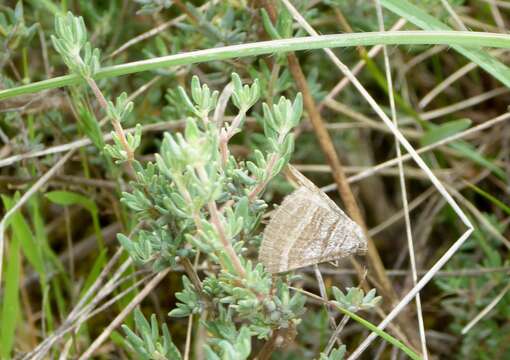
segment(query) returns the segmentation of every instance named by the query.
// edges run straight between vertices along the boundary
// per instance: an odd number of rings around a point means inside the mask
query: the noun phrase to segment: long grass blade
[[[381,0],[381,4],[387,9],[404,18],[422,29],[431,31],[436,30],[451,30],[451,28],[423,10],[406,0]],[[491,55],[486,51],[479,49],[464,46],[457,44],[450,43],[451,47],[485,70],[508,87],[510,87],[510,68]]]
[[[367,46],[383,44],[388,45],[435,45],[440,44],[453,46],[460,45],[478,47],[510,48],[510,36],[503,34],[480,32],[450,31],[419,31],[375,32],[341,34],[303,37],[279,40],[265,41],[216,48],[166,56],[106,67],[98,71],[95,78],[100,79],[182,65],[186,65],[228,59],[314,49],[344,47]],[[20,95],[77,84],[83,80],[78,76],[73,74],[58,77],[13,88],[0,91],[0,101]]]
[[[21,252],[21,237],[19,231],[13,226],[12,237],[9,248],[9,260],[6,267],[5,286],[5,293],[2,300],[2,304],[0,324],[0,359],[7,359],[11,358],[11,353],[13,348],[16,330],[19,323],[20,311],[20,296],[19,292],[20,288]],[[1,196],[6,209],[12,208],[14,201],[6,196]]]

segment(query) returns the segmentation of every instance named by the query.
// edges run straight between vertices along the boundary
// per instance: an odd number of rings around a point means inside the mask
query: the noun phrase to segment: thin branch
[[[495,97],[503,95],[509,93],[510,91],[507,87],[500,87],[464,100],[444,107],[419,114],[420,118],[423,120],[430,120],[438,118],[476,105]]]
[[[330,353],[334,346],[335,342],[335,341],[340,342],[339,336],[342,331],[350,318],[346,315],[344,315],[339,324],[335,329],[329,340],[324,352],[326,356]]]
[[[457,14],[451,6],[448,0],[441,0],[441,2],[443,6],[454,20],[458,28],[464,31],[466,31],[468,30],[465,25]]]

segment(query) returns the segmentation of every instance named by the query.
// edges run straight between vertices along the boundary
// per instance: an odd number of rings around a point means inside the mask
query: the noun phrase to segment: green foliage
[[[7,224],[0,318],[0,358],[22,357],[32,343],[47,340],[62,325],[67,314],[98,278],[111,255],[111,246],[102,246],[91,255],[67,244],[88,238],[92,223],[98,240],[111,225],[121,224],[120,245],[135,264],[112,285],[121,285],[113,306],[122,309],[135,296],[125,290],[139,280],[142,273],[175,269],[152,295],[162,298],[162,310],[172,318],[145,318],[139,309],[125,322],[125,339],[116,332],[109,337],[114,346],[103,346],[103,357],[122,356],[115,346],[122,344],[135,359],[180,359],[188,321],[191,329],[190,359],[200,350],[206,359],[254,359],[264,345],[276,340],[272,360],[318,359],[341,360],[361,339],[359,335],[339,336],[347,343],[332,350],[330,316],[343,313],[342,324],[356,320],[358,329],[371,331],[415,360],[418,354],[364,318],[362,311],[372,311],[382,300],[373,290],[327,288],[333,297],[327,310],[318,302],[305,303],[305,296],[291,286],[315,289],[313,276],[271,275],[256,260],[270,201],[278,202],[292,187],[278,175],[290,160],[318,169],[325,159],[308,124],[299,125],[304,103],[288,67],[286,52],[295,50],[310,90],[342,160],[365,167],[394,155],[393,137],[381,125],[365,119],[372,113],[352,86],[346,86],[336,98],[349,112],[338,111],[322,100],[341,78],[317,47],[341,47],[340,59],[350,66],[364,59],[366,70],[355,74],[384,109],[388,91],[380,54],[370,60],[363,45],[396,44],[389,56],[397,55],[395,97],[397,112],[411,117],[398,119],[403,133],[413,144],[426,146],[463,132],[474,123],[483,123],[485,115],[507,110],[505,101],[495,98],[436,122],[416,122],[418,100],[468,59],[478,65],[428,105],[442,107],[488,90],[496,79],[507,85],[509,77],[503,50],[499,55],[481,47],[509,47],[504,34],[476,33],[479,29],[496,32],[499,11],[504,22],[509,13],[502,3],[448,1],[472,32],[458,36],[445,25],[455,23],[443,0],[382,1],[386,30],[401,17],[409,22],[401,32],[388,37],[379,33],[351,34],[347,32],[380,31],[372,2],[323,0],[310,7],[309,1],[291,1],[305,19],[321,34],[332,34],[327,42],[320,38],[286,41],[306,34],[281,1],[274,1],[277,17],[273,24],[267,12],[249,1],[199,1],[143,0],[110,2],[31,0],[0,4],[0,160],[21,155],[15,166],[1,166],[0,186],[5,194],[27,189],[59,159],[61,151],[78,146],[86,135],[94,145],[80,148],[58,173]],[[479,210],[474,221],[491,231],[479,229],[448,264],[450,270],[469,269],[478,276],[442,276],[424,290],[424,315],[427,329],[445,331],[458,337],[452,357],[484,359],[509,358],[509,299],[507,295],[465,336],[460,331],[508,284],[508,252],[501,241],[507,232],[507,147],[505,133],[496,128],[437,148],[427,161],[435,170],[443,165],[455,170],[455,176],[440,178],[454,188],[473,181],[474,185],[456,190]],[[412,226],[423,245],[423,268],[428,268],[456,237],[462,226],[448,209],[437,216],[415,216]],[[378,203],[400,204],[393,171],[387,171],[381,184],[378,175],[356,186],[369,224],[379,219]],[[68,357],[77,357],[111,316],[98,315],[71,337],[58,340],[44,357],[57,358],[64,344],[69,344]],[[378,232],[377,241],[404,244],[403,232]],[[424,178],[407,178],[410,198],[423,191]],[[453,47],[455,51],[420,53],[433,43]],[[98,120],[106,114],[115,129],[109,141],[104,123]],[[382,261],[393,264],[394,254],[381,246]],[[69,67],[69,75],[59,77],[58,58]],[[49,49],[53,15],[58,15],[52,40],[56,52]],[[2,195],[6,210],[19,199]],[[432,211],[435,199],[413,211]],[[314,181],[323,185],[329,176],[315,176]],[[336,275],[324,277],[326,285],[338,280]],[[376,189],[377,201],[372,200],[367,189]],[[27,287],[29,297],[20,297],[22,285]],[[24,309],[32,309],[37,316],[25,316]],[[432,31],[415,34],[415,26]],[[67,9],[81,13],[83,18],[66,13]],[[401,288],[402,277],[390,277]],[[446,330],[439,322],[446,318],[450,325]],[[72,207],[63,218],[61,206]],[[145,299],[144,310],[157,297]],[[245,43],[242,47],[226,48],[222,46]],[[100,69],[99,49],[105,52]],[[431,346],[434,356],[445,356]]]
[[[173,342],[170,333],[166,324],[161,325],[161,332],[159,329],[159,325],[154,313],[150,319],[150,323],[144,316],[140,310],[136,309],[134,312],[135,326],[135,331],[132,331],[128,326],[124,325],[122,327],[126,335],[125,345],[130,350],[135,353],[138,359],[149,360],[180,360],[182,357],[178,349]]]
[[[208,86],[205,84],[201,86],[200,82],[197,76],[193,76],[191,83],[191,92],[192,98],[191,100],[182,86],[178,88],[181,97],[183,101],[187,106],[189,111],[200,119],[205,123],[209,122],[208,121],[208,114],[216,107],[217,99],[218,101],[219,91],[213,91],[212,93]]]
[[[246,112],[250,108],[258,101],[260,95],[260,91],[259,80],[255,79],[252,86],[246,85],[243,86],[240,77],[236,73],[232,73],[232,81],[234,85],[234,89],[232,94],[233,100],[234,105],[242,112]]]
[[[458,269],[465,269],[480,270],[481,274],[475,277],[457,276],[441,278],[436,278],[435,283],[445,296],[441,302],[442,307],[451,318],[449,329],[455,334],[460,334],[463,327],[492,301],[507,283],[508,274],[498,272],[483,274],[483,268],[491,268],[508,267],[510,263],[497,248],[498,243],[489,232],[479,229],[475,230],[472,236],[465,244],[463,248],[447,267],[447,270]],[[489,313],[466,334],[460,335],[462,339],[459,348],[459,352],[455,358],[461,359],[465,358],[486,359],[505,358],[510,355],[510,348],[508,344],[508,324],[504,323],[510,314],[510,300],[507,294],[497,305],[493,310]],[[484,216],[499,232],[503,233],[508,226],[497,221],[495,216],[491,216],[484,214]],[[465,296],[470,289],[470,296]]]
[[[99,49],[95,48],[93,49],[91,43],[87,41],[87,33],[84,21],[82,17],[76,17],[69,11],[66,16],[57,16],[55,19],[55,28],[56,36],[52,35],[52,42],[56,50],[62,57],[65,63],[71,71],[86,79],[93,77],[95,73],[99,70],[100,64],[99,55]]]
[[[137,12],[137,14],[152,14],[157,13],[165,9],[169,9],[172,6],[173,2],[172,0],[135,0],[136,2],[137,3],[141,5],[140,9]]]
[[[345,356],[346,352],[346,347],[347,346],[343,345],[336,349],[333,349],[331,352],[328,356],[323,354],[322,353],[319,359],[320,360],[343,360]]]
[[[11,52],[21,46],[26,46],[34,36],[37,30],[38,24],[36,23],[30,26],[26,25],[24,16],[23,1],[18,1],[14,9],[8,8],[2,8],[2,12],[0,12],[0,41],[1,41],[3,50],[0,54],[0,70],[11,55]]]
[[[210,318],[207,323],[223,338],[210,338],[208,352],[222,358],[243,359],[250,353],[250,339],[252,335],[267,339],[275,329],[294,327],[299,323],[299,316],[304,312],[304,297],[298,293],[291,295],[288,285],[281,281],[276,283],[276,291],[272,292],[272,280],[261,264],[255,265],[243,258],[244,242],[255,236],[256,225],[265,208],[264,202],[257,198],[267,184],[286,164],[292,151],[292,130],[299,122],[302,110],[301,95],[293,102],[282,97],[272,108],[264,104],[264,116],[269,154],[256,151],[257,162],[238,162],[230,154],[223,163],[220,146],[221,133],[226,134],[222,141],[227,141],[242,125],[241,117],[257,102],[259,91],[258,83],[243,86],[238,74],[232,74],[234,89],[232,100],[241,115],[238,122],[227,125],[222,131],[221,124],[210,122],[209,115],[216,105],[218,93],[210,91],[208,85],[201,85],[196,76],[191,81],[191,99],[181,87],[180,94],[193,117],[187,118],[184,133],[165,134],[155,164],[149,162],[145,167],[135,161],[136,179],[132,183],[133,190],[123,194],[123,202],[146,222],[146,228],[137,232],[131,239],[119,233],[118,240],[137,263],[153,263],[156,270],[176,264],[176,259],[192,255],[194,251],[190,250],[187,244],[207,255],[211,261],[222,268],[217,277],[212,274],[203,280],[203,289],[197,289],[185,275],[182,279],[184,289],[176,294],[179,304],[168,315],[175,317],[185,317],[207,311],[218,314],[229,314],[246,322],[238,331],[232,323],[228,331],[216,323],[226,320]],[[212,203],[222,203],[223,211],[219,212]],[[225,338],[225,332],[237,334]]]
[[[469,128],[472,123],[470,119],[460,119],[458,120],[450,121],[439,125],[427,124],[428,128],[421,139],[421,142],[423,146],[429,145],[454,135]]]
[[[2,299],[2,304],[0,318],[2,325],[0,332],[0,354],[1,358],[6,359],[11,357],[11,353],[14,347],[14,341],[16,332],[21,314],[20,311],[20,292],[19,292],[21,269],[21,243],[29,239],[23,239],[20,229],[14,228],[12,240],[9,247],[10,260],[6,268],[5,293]],[[13,205],[13,201],[6,197],[2,196],[2,198],[5,208],[10,209]],[[16,214],[14,220],[14,226],[21,220],[21,214]]]
[[[396,14],[405,18],[420,28],[427,30],[449,30],[450,27],[425,11],[406,0],[381,0],[381,4],[386,8]],[[510,87],[510,68],[486,51],[479,49],[454,45],[454,49],[478,65],[504,84]]]
[[[339,289],[333,286],[332,289],[336,302],[339,306],[353,312],[370,309],[376,306],[383,299],[379,296],[376,296],[376,292],[374,288],[365,295],[363,290],[359,288],[347,288],[347,293],[345,294]]]
[[[123,122],[132,111],[133,109],[133,102],[128,100],[127,93],[123,92],[120,96],[117,97],[115,104],[111,101],[108,102],[108,106],[106,111],[108,116],[119,120],[119,122]]]
[[[173,309],[168,315],[174,317],[185,317],[193,314],[197,314],[201,313],[204,309],[204,304],[201,303],[201,300],[196,290],[191,283],[189,279],[185,276],[182,277],[183,286],[183,290],[175,295],[180,302],[177,304],[177,308]]]
[[[251,352],[251,334],[246,326],[242,326],[239,331],[236,329],[231,318],[224,312],[216,322],[207,324],[207,328],[214,336],[209,345],[206,346],[205,351],[207,359],[216,360],[247,360]]]
[[[104,148],[105,152],[119,163],[125,162],[129,160],[129,155],[127,150],[122,141],[116,132],[111,133],[114,145],[106,144]],[[139,146],[141,142],[142,128],[140,124],[137,124],[134,133],[129,133],[125,134],[127,145],[130,151],[134,152]]]
[[[75,205],[79,205],[86,209],[90,214],[92,218],[94,228],[100,248],[104,247],[103,242],[104,242],[100,227],[99,218],[99,212],[97,206],[94,201],[90,199],[83,195],[67,191],[50,191],[52,192],[47,192],[45,196],[53,203],[65,206]]]

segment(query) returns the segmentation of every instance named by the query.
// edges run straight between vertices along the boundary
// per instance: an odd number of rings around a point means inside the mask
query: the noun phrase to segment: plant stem
[[[134,155],[133,151],[129,145],[126,138],[125,134],[119,119],[115,117],[111,117],[111,122],[115,132],[122,144],[127,154],[128,162],[130,165],[134,159]],[[86,80],[88,84],[91,88],[99,103],[105,112],[107,111],[108,105],[107,101],[103,94],[99,88],[96,82],[93,78],[87,78]]]
[[[237,254],[233,248],[231,242],[227,239],[223,225],[220,218],[218,209],[215,200],[208,201],[208,209],[211,217],[211,221],[217,232],[221,242],[235,269],[237,273],[240,277],[244,278],[246,277],[246,273]],[[203,165],[197,167],[197,172],[199,177],[203,182],[207,182],[208,178],[207,174]]]
[[[201,281],[193,265],[190,260],[186,257],[181,257],[180,261],[185,271],[198,292],[202,295],[203,295],[203,289]]]
[[[238,129],[243,118],[246,114],[246,110],[243,108],[241,108],[237,116],[233,120],[226,130],[222,129],[220,130],[219,141],[219,147],[221,155],[222,165],[225,166],[227,162],[229,153],[228,147],[228,143],[235,134],[237,129]]]
[[[469,47],[481,47],[510,48],[510,35],[481,32],[444,31],[406,31],[370,32],[313,36],[267,41],[222,47],[166,56],[106,67],[99,70],[95,76],[95,79],[107,78],[180,65],[184,65],[236,58],[314,49],[343,47],[366,46],[383,44],[388,45],[435,45],[439,44],[450,45],[459,45]],[[83,80],[77,75],[71,74],[0,91],[0,101],[15,96],[76,84]]]
[[[266,172],[267,176],[265,180],[257,184],[255,188],[249,193],[248,198],[250,202],[254,200],[265,188],[271,179],[271,174],[276,163],[278,159],[278,155],[277,153],[273,153],[270,158],[268,164],[266,168]]]

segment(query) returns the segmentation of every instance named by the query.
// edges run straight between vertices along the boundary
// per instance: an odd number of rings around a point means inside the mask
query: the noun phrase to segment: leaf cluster
[[[56,35],[52,35],[51,38],[53,45],[71,71],[81,76],[86,79],[93,77],[100,66],[100,56],[99,49],[92,47],[91,43],[87,41],[87,32],[84,21],[82,17],[76,17],[69,11],[66,16],[57,16],[55,19],[55,29]]]

